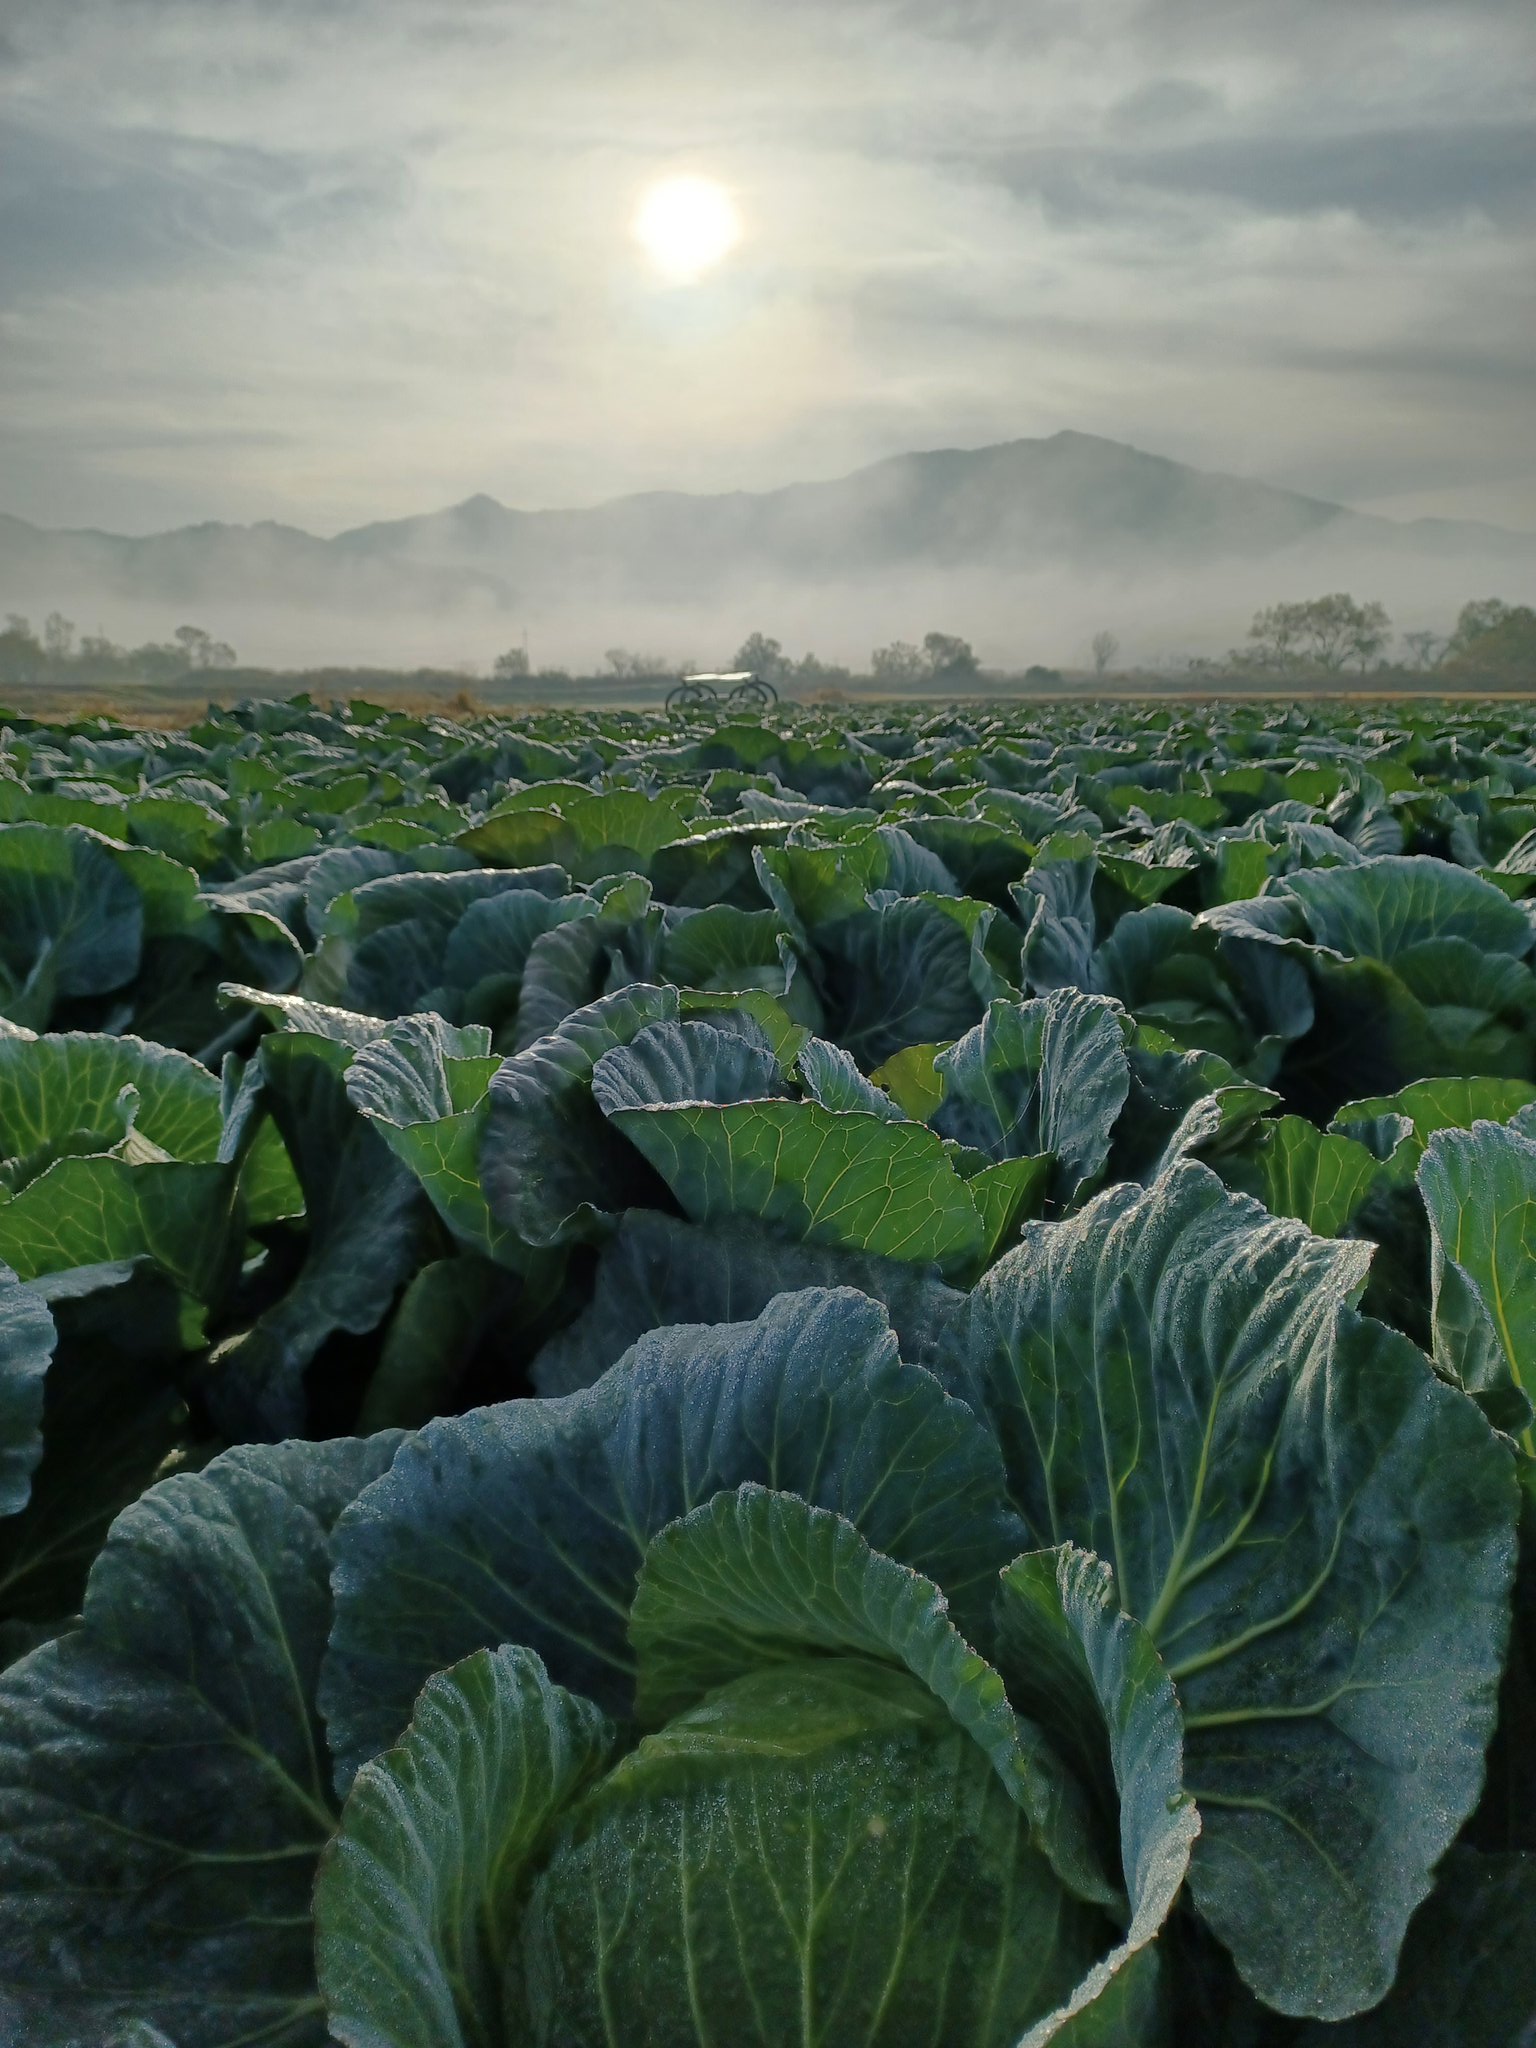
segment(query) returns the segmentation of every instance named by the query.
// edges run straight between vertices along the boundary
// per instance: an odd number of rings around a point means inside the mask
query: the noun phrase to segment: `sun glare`
[[[741,237],[741,222],[729,193],[720,184],[702,177],[672,177],[653,186],[643,198],[634,225],[635,235],[655,269],[671,282],[693,282],[726,255]]]

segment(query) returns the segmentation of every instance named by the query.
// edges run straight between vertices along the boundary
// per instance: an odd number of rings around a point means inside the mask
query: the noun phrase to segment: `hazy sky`
[[[1536,529],[1536,15],[1532,0],[473,0],[0,0],[0,508],[42,522],[143,531],[202,518],[290,520],[320,532],[489,492],[514,505],[578,503],[644,487],[749,488],[839,472],[905,448],[969,445],[1074,427],[1390,513],[1482,517]],[[629,228],[646,186],[676,171],[715,176],[733,191],[747,231],[737,252],[701,285],[666,288],[645,270]]]

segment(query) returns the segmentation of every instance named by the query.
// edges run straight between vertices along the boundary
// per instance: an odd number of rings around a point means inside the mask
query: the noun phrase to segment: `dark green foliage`
[[[1536,721],[1504,707],[903,709],[548,713],[471,724],[303,700],[214,711],[185,734],[9,719],[0,730],[0,2038],[62,2048],[697,2048],[796,2041],[822,2048],[1517,2048],[1536,2024]]]

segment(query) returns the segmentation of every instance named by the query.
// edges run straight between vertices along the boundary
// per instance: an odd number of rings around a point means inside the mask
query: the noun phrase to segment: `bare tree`
[[[874,679],[884,684],[900,688],[925,679],[930,671],[921,651],[911,643],[897,641],[873,651],[871,657],[871,673]]]
[[[74,623],[56,611],[48,615],[43,628],[43,645],[46,656],[50,663],[65,663],[73,656],[76,629]]]
[[[79,659],[84,663],[97,667],[110,667],[121,664],[127,659],[127,650],[99,631],[94,634],[86,634],[82,636],[79,649]]]
[[[498,681],[506,682],[527,678],[530,674],[530,658],[525,646],[517,646],[499,653],[494,659],[492,665],[492,678]]]
[[[777,684],[787,676],[792,665],[779,640],[759,632],[752,632],[734,654],[731,666],[734,671],[748,671],[766,681]]]
[[[1445,636],[1429,630],[1418,629],[1402,634],[1403,643],[1408,652],[1412,666],[1418,671],[1427,671],[1436,668],[1445,654],[1448,644]]]
[[[972,680],[979,672],[979,661],[970,643],[958,635],[930,632],[924,636],[922,654],[928,670],[934,681],[963,682]]]
[[[35,636],[27,617],[10,612],[0,633],[0,682],[37,681],[43,657],[42,646]]]
[[[1091,649],[1096,676],[1102,677],[1114,662],[1120,651],[1120,643],[1115,633],[1106,629],[1096,633],[1091,642]]]
[[[217,639],[201,628],[191,625],[184,625],[174,630],[173,641],[182,654],[189,670],[202,670],[234,667],[237,662],[236,651],[230,644]]]
[[[1536,671],[1536,610],[1528,606],[1511,606],[1499,600],[1481,600],[1463,608],[1445,662],[1456,671],[1527,689]]]
[[[980,663],[970,643],[958,635],[935,632],[925,634],[921,647],[900,640],[872,651],[870,666],[874,679],[892,688],[905,689],[921,683],[963,684],[972,681],[979,671]]]
[[[615,647],[606,651],[604,658],[609,670],[616,678],[635,679],[658,677],[672,672],[672,666],[664,655]]]
[[[807,652],[793,667],[790,674],[796,683],[836,690],[852,682],[852,672],[845,666],[824,660],[813,652]]]
[[[1373,600],[1362,605],[1346,593],[1335,593],[1314,599],[1280,603],[1256,615],[1247,637],[1256,644],[1254,658],[1260,666],[1288,670],[1319,670],[1334,674],[1351,663],[1362,670],[1387,646],[1390,636],[1390,620],[1382,604]]]
[[[1454,632],[1448,644],[1448,654],[1459,659],[1480,638],[1501,628],[1511,616],[1512,608],[1503,600],[1496,598],[1468,601],[1461,609]]]

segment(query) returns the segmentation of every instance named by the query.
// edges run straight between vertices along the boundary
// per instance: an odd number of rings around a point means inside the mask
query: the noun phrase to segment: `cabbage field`
[[[538,713],[472,723],[304,701],[237,705],[179,733],[11,718],[0,729],[0,2042],[56,2048],[1300,2048],[1529,2048],[1536,2009],[1536,712],[1517,706],[1003,706]]]

